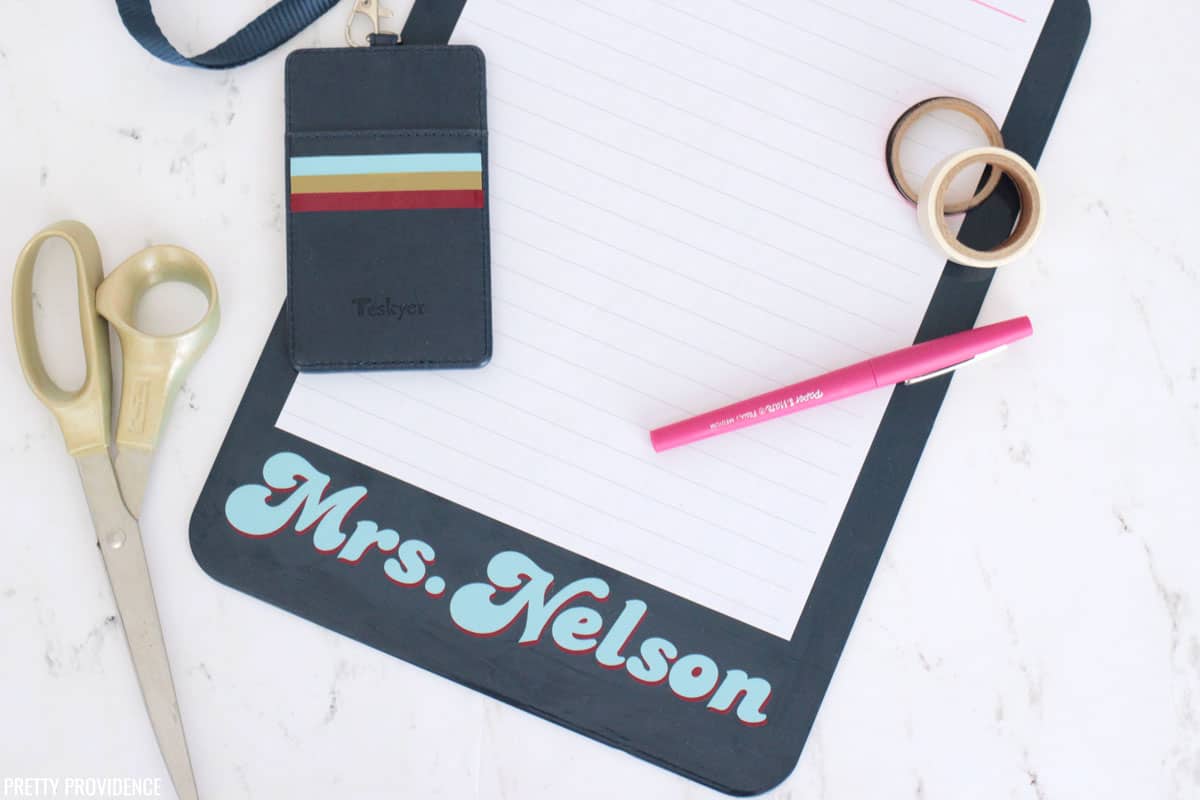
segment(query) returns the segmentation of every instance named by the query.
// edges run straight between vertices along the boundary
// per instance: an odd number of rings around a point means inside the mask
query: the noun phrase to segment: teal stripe
[[[290,159],[291,176],[357,175],[389,173],[453,172],[480,172],[482,168],[481,153],[412,153],[403,154],[324,156],[294,157]]]

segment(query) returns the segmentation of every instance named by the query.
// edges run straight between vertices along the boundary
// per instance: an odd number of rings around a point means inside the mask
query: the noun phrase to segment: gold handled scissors
[[[133,255],[104,279],[98,244],[90,229],[78,222],[64,220],[41,231],[25,246],[16,263],[13,281],[13,318],[18,354],[26,378],[35,395],[53,412],[61,428],[69,453],[76,459],[101,551],[155,736],[177,793],[186,800],[198,798],[137,520],[159,431],[185,374],[211,341],[219,324],[218,293],[212,274],[197,256],[177,246],[153,246]],[[51,238],[64,239],[74,253],[86,376],[81,388],[71,393],[58,386],[46,371],[35,335],[33,312],[33,278],[36,259],[43,244]],[[133,321],[138,302],[150,288],[164,282],[183,282],[197,287],[207,298],[209,308],[199,323],[176,335],[153,336],[136,329]],[[123,378],[117,428],[115,462],[110,460],[112,383],[107,320],[117,330],[123,357]]]

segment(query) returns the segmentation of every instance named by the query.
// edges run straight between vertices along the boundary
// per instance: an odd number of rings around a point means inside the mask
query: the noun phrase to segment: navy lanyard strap
[[[275,49],[299,33],[336,5],[339,0],[281,0],[225,41],[208,51],[192,57],[184,56],[168,41],[155,20],[149,0],[115,0],[123,24],[135,40],[156,57],[171,64],[212,69],[225,69],[245,64]]]

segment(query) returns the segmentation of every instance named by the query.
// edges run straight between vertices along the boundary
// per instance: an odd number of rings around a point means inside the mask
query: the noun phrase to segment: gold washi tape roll
[[[1008,264],[1024,255],[1031,248],[1039,233],[1044,219],[1044,206],[1041,187],[1033,167],[1023,158],[1014,152],[998,147],[977,147],[950,156],[935,167],[928,176],[919,194],[917,212],[920,225],[930,239],[953,262],[968,267],[991,268]],[[1018,191],[1020,206],[1018,219],[1009,237],[992,251],[977,250],[961,243],[949,229],[946,220],[946,193],[955,176],[967,167],[977,164],[991,165],[992,169],[1008,176]]]
[[[990,146],[1003,148],[1004,142],[1000,128],[989,114],[976,104],[961,98],[945,96],[940,96],[924,100],[910,107],[897,119],[888,135],[885,146],[885,162],[889,176],[899,193],[915,205],[918,201],[918,190],[908,181],[900,164],[901,145],[909,131],[920,118],[934,111],[945,110],[956,112],[973,121],[985,135]],[[945,212],[949,214],[961,213],[976,207],[987,199],[999,183],[1000,175],[998,170],[990,169],[984,183],[970,199],[945,204]]]

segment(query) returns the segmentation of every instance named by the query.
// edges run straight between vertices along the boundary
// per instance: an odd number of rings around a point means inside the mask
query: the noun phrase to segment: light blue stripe
[[[408,154],[358,155],[294,157],[290,159],[292,176],[356,175],[390,173],[451,172],[480,172],[482,168],[481,153],[413,153]]]

